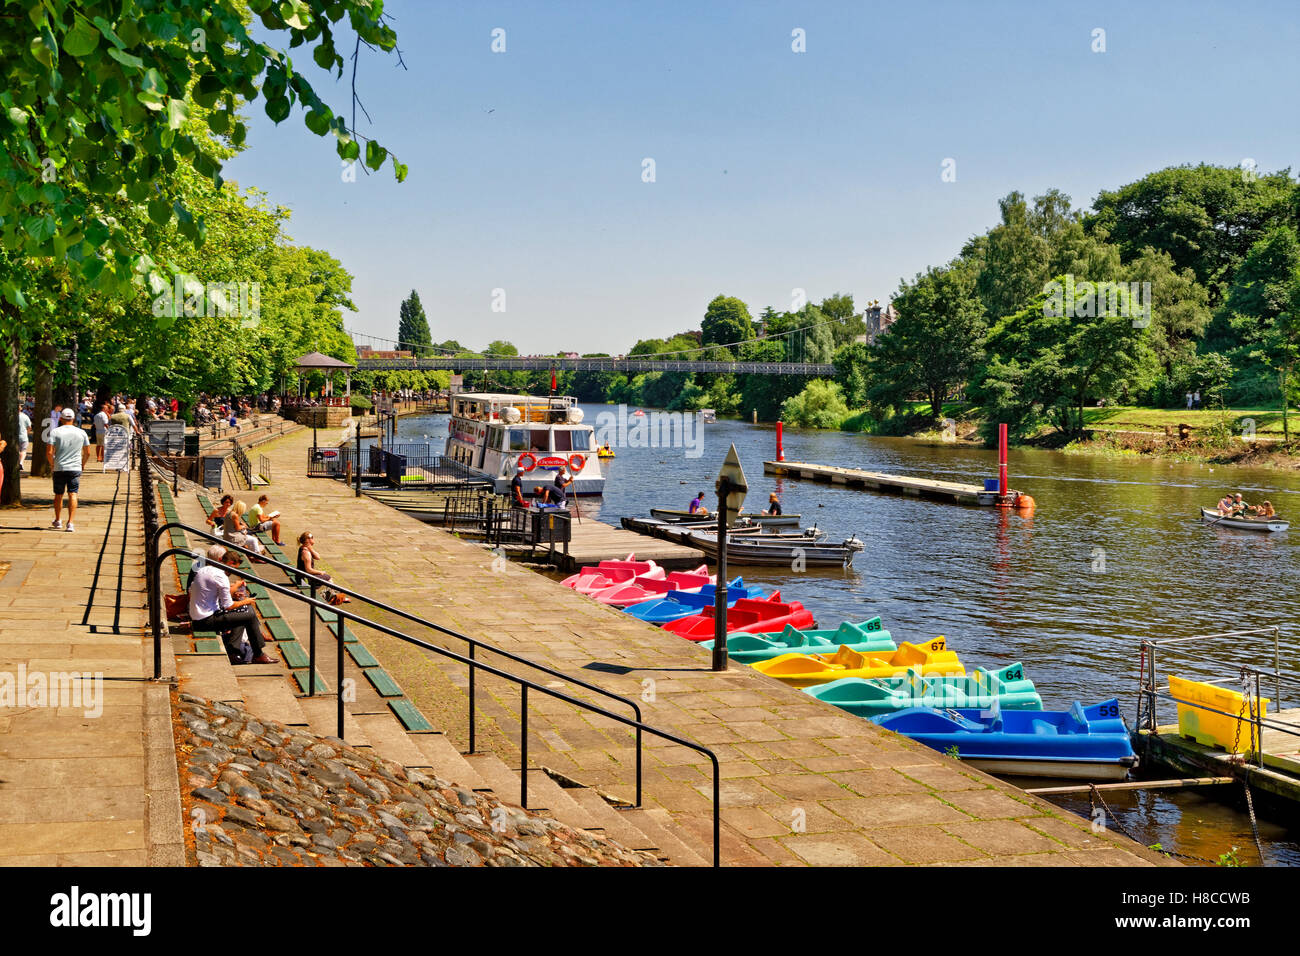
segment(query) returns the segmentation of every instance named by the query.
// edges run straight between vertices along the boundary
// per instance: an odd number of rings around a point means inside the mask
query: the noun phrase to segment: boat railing
[[[1251,727],[1250,743],[1258,766],[1263,766],[1263,730],[1269,729],[1300,737],[1300,727],[1265,715],[1262,703],[1264,686],[1270,681],[1273,686],[1274,713],[1283,710],[1283,684],[1296,685],[1300,694],[1300,677],[1282,672],[1280,666],[1280,626],[1273,626],[1159,640],[1141,640],[1137,728],[1153,733],[1159,728],[1158,702],[1185,706],[1229,718]],[[1235,713],[1220,710],[1203,702],[1183,699],[1158,685],[1157,656],[1164,650],[1184,661],[1194,661],[1232,675],[1214,678],[1188,677],[1202,683],[1220,685],[1236,685],[1243,697],[1242,709]],[[1192,650],[1188,646],[1230,640],[1240,643],[1271,638],[1273,661],[1272,668],[1234,661]]]
[[[509,681],[520,688],[521,807],[528,807],[528,693],[540,693],[634,729],[635,735],[635,807],[642,807],[644,733],[693,750],[708,758],[713,768],[713,866],[720,866],[720,769],[717,755],[709,748],[646,723],[636,701],[462,633],[331,581],[330,588],[384,613],[467,643],[465,655],[423,640],[356,612],[316,599],[322,581],[291,566],[182,522],[169,522],[155,529],[146,544],[146,567],[150,624],[154,640],[154,680],[161,679],[163,641],[161,567],[167,557],[183,556],[202,561],[204,556],[184,547],[172,547],[160,553],[157,548],[163,534],[174,528],[284,571],[294,586],[278,583],[242,569],[239,577],[309,606],[309,696],[315,696],[317,611],[334,615],[337,665],[337,736],[345,741],[344,707],[346,691],[344,672],[346,622],[366,627],[467,666],[468,670],[468,753],[476,752],[476,682],[480,672]],[[479,651],[498,655],[506,660],[629,707],[635,716],[629,717],[478,659]],[[309,587],[308,595],[298,588]]]

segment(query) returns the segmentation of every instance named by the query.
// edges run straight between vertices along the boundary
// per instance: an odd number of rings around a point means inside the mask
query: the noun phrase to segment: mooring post
[[[1004,500],[1008,494],[1008,472],[1007,468],[1008,450],[1008,424],[1002,423],[998,427],[999,479],[999,493],[1000,499]]]
[[[776,424],[776,461],[784,461],[783,446],[783,421],[778,420]]]
[[[718,553],[715,586],[715,632],[712,659],[712,671],[727,671],[728,658],[726,636],[726,625],[728,598],[727,575],[727,497],[730,490],[730,481],[725,476],[720,479],[718,487],[717,536],[717,549]]]

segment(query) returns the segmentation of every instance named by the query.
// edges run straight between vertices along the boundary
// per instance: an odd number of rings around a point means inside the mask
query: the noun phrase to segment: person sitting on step
[[[325,582],[333,580],[330,575],[316,568],[315,562],[319,560],[319,555],[314,549],[314,534],[304,531],[299,537],[298,541],[299,547],[297,565],[299,571]],[[324,592],[324,599],[335,606],[350,602],[350,598],[327,587]]]

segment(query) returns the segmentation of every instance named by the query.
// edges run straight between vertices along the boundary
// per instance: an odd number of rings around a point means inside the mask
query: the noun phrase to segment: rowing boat
[[[1286,531],[1289,527],[1289,521],[1276,516],[1269,518],[1241,516],[1224,516],[1214,509],[1202,507],[1201,511],[1202,519],[1213,524],[1243,530],[1270,532],[1277,532]]]
[[[1067,711],[1004,710],[996,704],[987,709],[958,709],[912,708],[871,718],[878,725],[908,737],[938,751],[949,753],[955,750],[960,759],[978,769],[997,774],[1054,777],[1090,780],[1122,780],[1138,762],[1115,698],[1087,708],[1077,702]]]
[[[800,524],[801,514],[768,515],[760,513],[743,513],[738,516],[738,520],[747,519],[755,523],[770,526],[796,527]],[[685,522],[700,521],[703,516],[682,510],[657,508],[650,508],[650,516],[669,522]]]
[[[814,567],[849,567],[855,554],[863,549],[863,544],[859,539],[851,537],[840,543],[833,543],[784,539],[764,541],[762,536],[728,537],[727,548],[727,561],[735,566]],[[717,559],[717,536],[702,532],[692,532],[682,539],[682,543],[701,551],[707,556]]]
[[[712,534],[716,539],[717,527],[716,521],[688,522],[671,522],[656,518],[625,517],[621,518],[621,526],[628,530],[677,543],[687,543],[686,539],[694,532]],[[728,539],[757,540],[762,543],[779,542],[815,542],[825,537],[827,533],[817,528],[791,530],[785,529],[780,530],[757,524],[737,525],[728,531]]]

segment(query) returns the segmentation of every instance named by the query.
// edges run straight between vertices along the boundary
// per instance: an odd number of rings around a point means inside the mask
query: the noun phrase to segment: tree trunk
[[[34,379],[34,399],[33,428],[34,436],[31,443],[31,476],[36,477],[49,477],[52,472],[46,456],[50,434],[49,422],[53,399],[53,372],[58,354],[53,344],[46,340],[37,347],[37,360]]]
[[[8,337],[0,339],[0,438],[8,443],[6,449],[0,456],[0,472],[3,476],[3,485],[0,489],[0,506],[21,505],[21,489],[18,471],[17,421],[20,408],[19,401],[19,340],[16,332]]]

